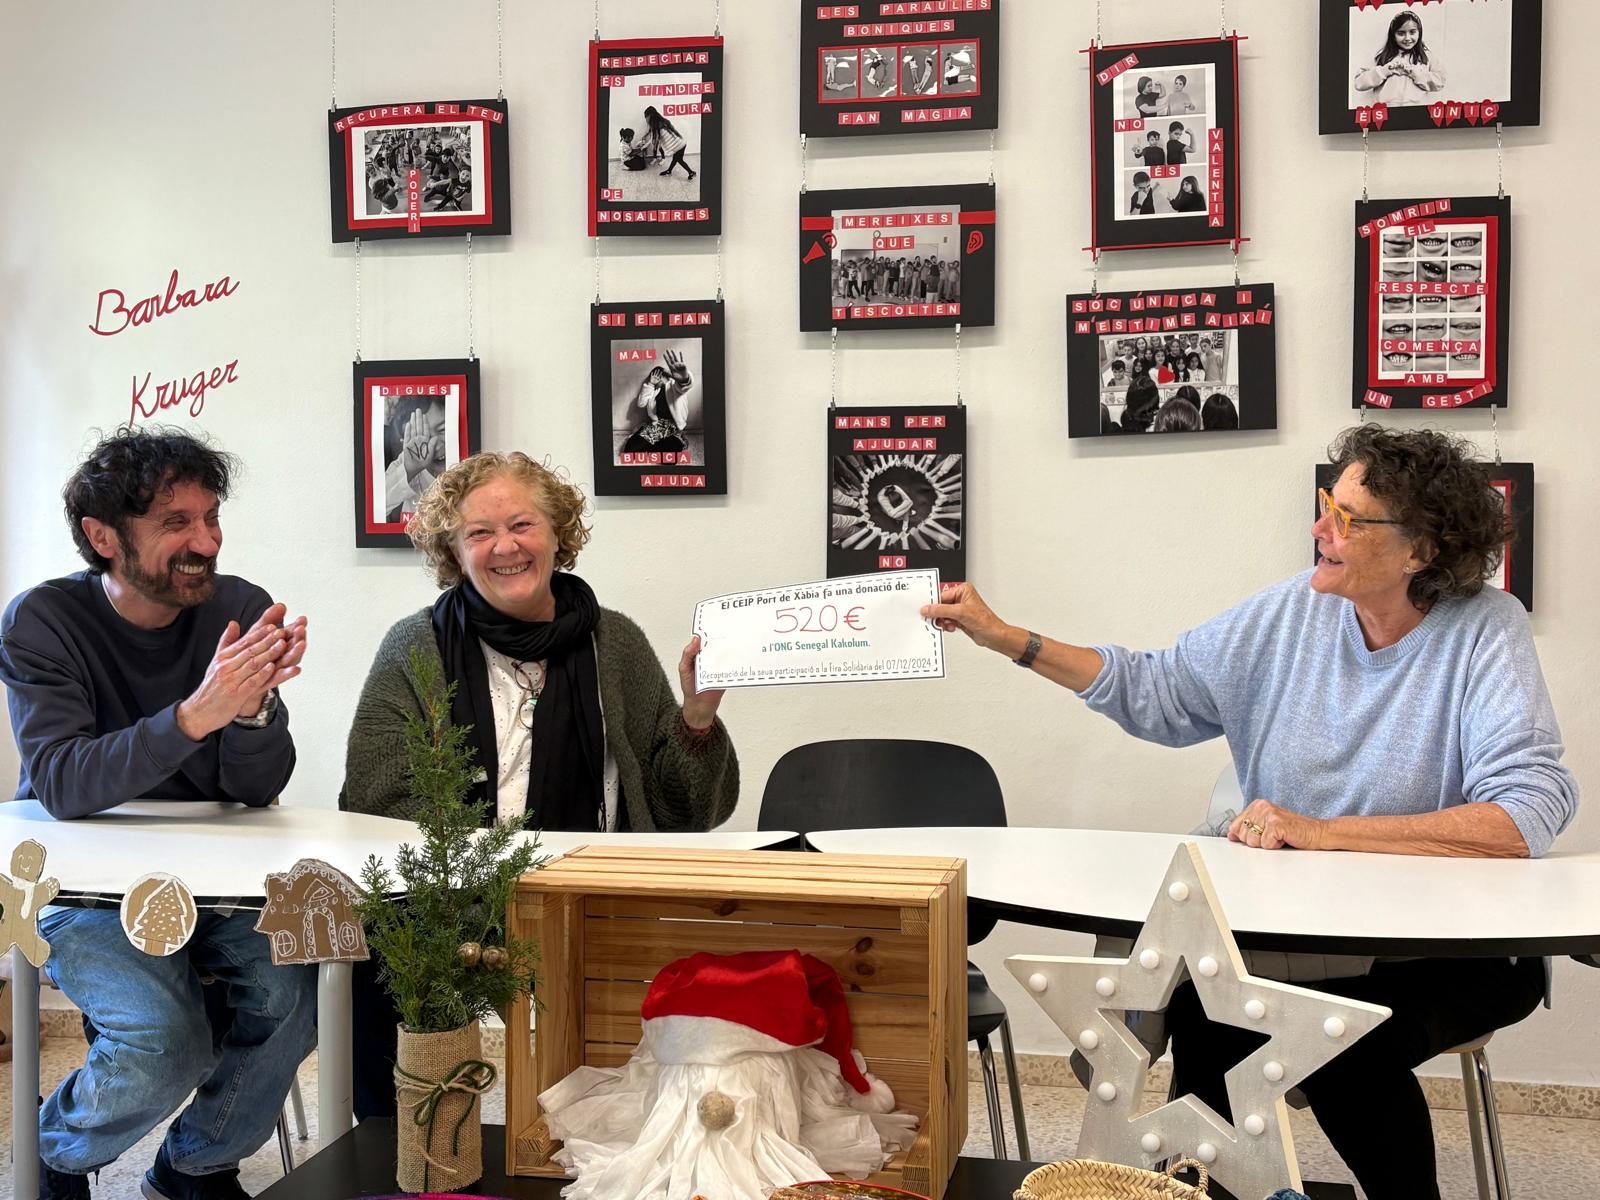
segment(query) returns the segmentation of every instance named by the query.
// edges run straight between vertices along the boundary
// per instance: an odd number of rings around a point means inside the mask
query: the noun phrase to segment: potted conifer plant
[[[466,1188],[482,1176],[481,1095],[492,1087],[497,1071],[482,1058],[480,1021],[492,1012],[505,1013],[515,998],[534,989],[537,948],[532,941],[510,937],[506,918],[517,878],[538,865],[536,840],[518,838],[525,817],[481,828],[479,808],[466,802],[476,771],[468,728],[450,725],[451,687],[442,687],[440,664],[413,651],[410,664],[424,702],[424,715],[407,719],[405,745],[411,792],[417,803],[421,846],[400,845],[391,870],[373,855],[364,866],[359,911],[378,961],[380,978],[394,999],[401,1017],[396,1065],[398,1150],[397,1183],[407,1192]]]

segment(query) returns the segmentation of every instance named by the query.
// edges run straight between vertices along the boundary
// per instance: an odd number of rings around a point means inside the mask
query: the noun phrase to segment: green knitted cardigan
[[[739,785],[738,763],[728,733],[720,718],[706,734],[694,736],[682,722],[680,706],[658,658],[642,630],[625,615],[602,608],[595,633],[599,681],[607,743],[616,763],[630,831],[705,831],[727,820],[737,804]],[[384,637],[362,690],[348,741],[345,782],[339,800],[340,809],[411,820],[415,813],[407,782],[403,735],[407,716],[422,717],[422,701],[409,662],[413,647],[439,662],[439,648],[431,625],[431,609],[425,608],[398,621]]]

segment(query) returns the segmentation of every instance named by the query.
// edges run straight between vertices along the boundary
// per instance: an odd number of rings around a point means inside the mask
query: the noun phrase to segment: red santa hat
[[[656,975],[640,1010],[644,1021],[668,1017],[712,1018],[751,1029],[786,1047],[814,1046],[837,1061],[843,1079],[863,1098],[874,1092],[874,1081],[863,1073],[864,1060],[853,1050],[851,1025],[842,985],[833,966],[796,950],[756,951],[725,955],[701,952],[669,964]]]

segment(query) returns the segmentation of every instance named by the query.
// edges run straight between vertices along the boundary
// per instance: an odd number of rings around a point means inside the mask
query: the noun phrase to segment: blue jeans
[[[311,966],[274,967],[267,938],[253,929],[256,914],[200,914],[191,942],[167,958],[152,957],[135,948],[124,935],[117,910],[48,907],[39,916],[39,931],[53,949],[44,970],[99,1031],[83,1067],[72,1073],[45,1102],[40,1113],[40,1156],[53,1170],[82,1174],[108,1164],[173,1113],[192,1091],[196,1096],[170,1126],[164,1142],[173,1167],[184,1174],[201,1175],[233,1167],[268,1140],[297,1069],[315,1044],[316,972]],[[202,973],[224,985],[234,1023],[217,1041],[205,1014],[200,978]]]

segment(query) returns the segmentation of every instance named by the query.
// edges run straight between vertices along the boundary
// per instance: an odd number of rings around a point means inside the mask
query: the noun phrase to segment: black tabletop
[[[396,1130],[392,1120],[372,1119],[364,1122],[304,1163],[290,1175],[257,1196],[257,1200],[342,1200],[395,1194]],[[486,1124],[483,1129],[484,1177],[474,1185],[461,1190],[467,1194],[513,1200],[558,1200],[565,1181],[551,1179],[507,1178],[503,1173],[505,1134],[503,1126]],[[1038,1164],[1015,1161],[960,1157],[944,1200],[1008,1200],[1025,1175]],[[1355,1200],[1355,1190],[1342,1185],[1307,1184],[1311,1200]]]

